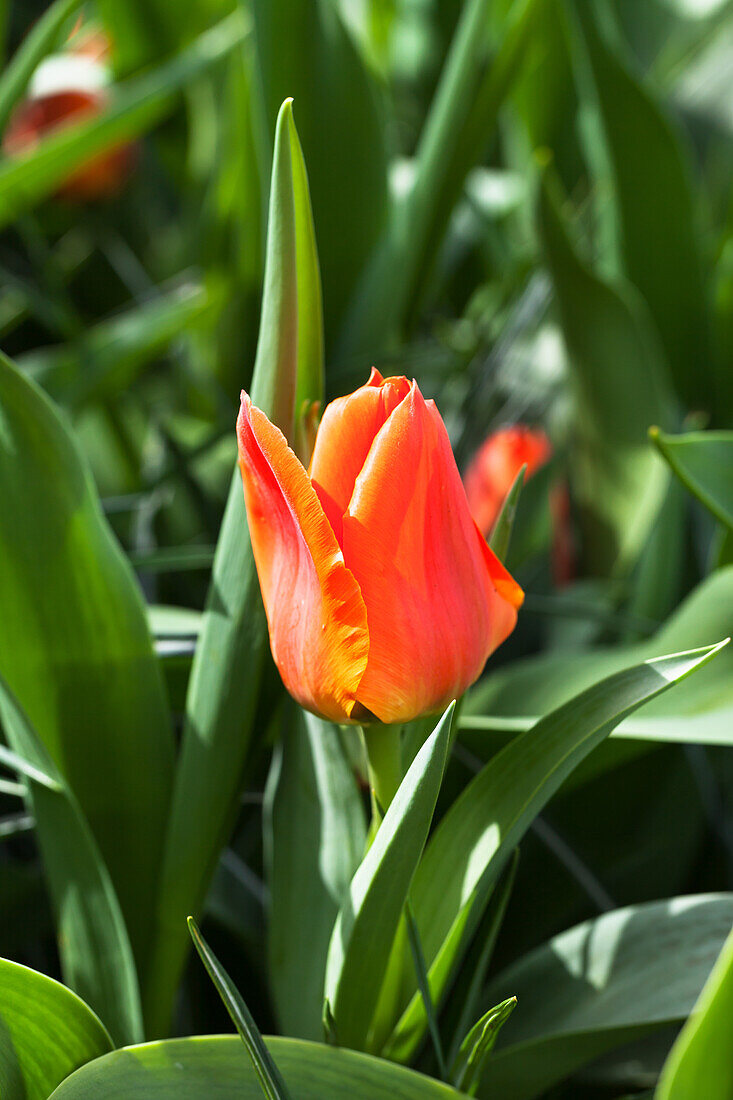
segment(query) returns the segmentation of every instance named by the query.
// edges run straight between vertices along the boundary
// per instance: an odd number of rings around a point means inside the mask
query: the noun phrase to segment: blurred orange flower
[[[504,501],[522,465],[527,464],[525,480],[530,477],[548,461],[552,453],[550,441],[542,430],[518,424],[513,426],[500,429],[490,435],[477,451],[464,476],[464,485],[471,513],[484,536],[488,538],[500,513]]]
[[[433,401],[425,401],[416,383],[401,377],[384,379],[374,370],[367,384],[350,395],[333,401],[325,410],[307,473],[279,431],[244,393],[238,423],[239,458],[251,539],[267,616],[273,656],[288,690],[304,707],[338,722],[375,720],[391,724],[440,709],[475,681],[489,656],[513,629],[524,594],[488,547],[472,519],[444,424]]]
[[[11,115],[2,140],[3,152],[12,157],[28,153],[46,136],[64,126],[101,112],[109,101],[110,72],[105,65],[111,48],[107,36],[100,30],[82,28],[73,32],[66,52],[46,58],[37,69],[31,81],[27,98],[18,104]],[[126,142],[96,156],[72,174],[58,189],[58,194],[71,201],[83,201],[110,196],[118,192],[126,180],[135,158],[135,145]]]

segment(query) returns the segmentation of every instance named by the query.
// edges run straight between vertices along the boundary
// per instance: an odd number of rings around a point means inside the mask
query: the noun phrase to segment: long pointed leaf
[[[454,708],[452,703],[434,731],[417,754],[386,813],[373,842],[353,879],[332,934],[326,970],[326,996],[329,1002],[339,1043],[357,1048],[364,1047],[411,882],[426,840],[442,779],[449,744]]]
[[[642,663],[596,684],[541,720],[535,727],[516,738],[493,758],[461,794],[434,832],[414,880],[412,900],[428,962],[434,998],[439,1001],[460,952],[478,919],[506,859],[534,819],[580,761],[607,736],[624,717],[706,663],[725,643]],[[425,1019],[419,995],[415,992],[383,1053],[401,1061],[411,1056],[424,1031]]]
[[[0,715],[6,735],[16,753],[28,762],[27,774],[42,773],[49,776],[56,785],[55,789],[28,777],[28,801],[35,817],[37,834],[57,921],[57,935],[65,980],[102,1018],[118,1043],[140,1042],[143,1033],[138,982],[126,927],[107,869],[78,803],[4,679],[0,674]]]
[[[184,920],[199,911],[222,848],[237,812],[242,772],[254,732],[255,711],[266,652],[267,630],[248,530],[240,475],[235,471],[217,545],[206,607],[189,683],[185,725],[166,840],[164,865],[160,884],[155,956],[151,968],[150,1012],[154,1035],[166,1032],[175,992],[189,945]],[[304,286],[301,306],[298,279],[298,242],[313,242],[310,209],[289,100],[282,107],[278,121],[271,187],[265,283],[257,355],[251,389],[252,399],[292,440],[295,396],[300,372],[299,353],[307,354],[309,384],[319,385],[317,318],[309,318],[309,337],[299,341],[300,310],[313,306],[319,296],[314,284]],[[318,273],[312,250],[300,264],[311,280]],[[318,401],[320,393],[303,389],[303,395]]]

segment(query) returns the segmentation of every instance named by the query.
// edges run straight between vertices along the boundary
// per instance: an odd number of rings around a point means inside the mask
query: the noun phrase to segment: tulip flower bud
[[[433,401],[425,401],[416,384],[403,377],[384,379],[374,370],[368,383],[350,395],[332,402],[326,409],[317,434],[309,471],[305,470],[279,430],[243,395],[238,425],[239,459],[252,544],[267,617],[273,656],[287,688],[303,707],[338,722],[400,722],[443,708],[478,678],[488,657],[514,628],[523,593],[488,547],[471,516],[443,421]]]
[[[546,434],[540,429],[518,424],[492,433],[479,448],[464,476],[464,484],[471,513],[484,536],[489,538],[507,496],[521,467],[526,464],[525,480],[529,479],[548,462],[552,455],[552,446]],[[575,575],[575,552],[570,517],[570,503],[565,483],[557,483],[550,488],[549,503],[552,525],[552,570],[555,583],[559,586],[569,583]]]
[[[489,537],[508,493],[522,466],[526,464],[525,480],[529,478],[548,461],[552,453],[552,448],[549,440],[543,431],[519,424],[493,432],[480,447],[469,466],[464,477],[464,485],[471,513],[484,536]]]

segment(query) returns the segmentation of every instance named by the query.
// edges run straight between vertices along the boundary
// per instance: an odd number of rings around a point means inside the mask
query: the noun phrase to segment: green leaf
[[[733,933],[729,933],[724,945],[686,1024],[677,1039],[663,1068],[655,1095],[656,1100],[695,1100],[702,1095],[707,1100],[727,1100],[733,1093],[733,1061],[730,1042],[730,1022],[733,1015]]]
[[[514,1100],[530,1100],[590,1060],[663,1026],[677,1023],[688,1015],[728,933],[733,919],[732,894],[683,897],[617,910],[570,929],[518,961],[493,981],[485,993],[488,1004],[511,988],[521,1006],[504,1031],[483,1075],[479,1095],[487,1099],[508,1094]],[[694,1095],[708,1097],[704,1089]]]
[[[56,0],[43,14],[31,28],[26,37],[4,70],[0,82],[0,132],[4,131],[13,108],[22,97],[35,70],[46,55],[54,50],[68,20],[81,5],[82,0]]]
[[[112,1050],[112,1042],[102,1023],[87,1005],[69,989],[40,973],[4,959],[0,959],[0,1086],[4,1100],[46,1100],[52,1091],[74,1070]]]
[[[733,431],[712,431],[694,432],[676,436],[663,434],[658,428],[651,428],[650,438],[678,478],[720,522],[733,529]]]
[[[233,1021],[249,1055],[258,1081],[265,1096],[270,1100],[290,1100],[290,1095],[253,1019],[246,1005],[231,979],[202,936],[193,918],[189,917],[188,927],[197,950]]]
[[[506,1022],[516,1006],[517,1002],[516,996],[503,1001],[486,1012],[469,1031],[461,1045],[458,1055],[451,1070],[451,1078],[459,1089],[467,1091],[469,1095],[475,1095],[485,1061],[495,1045],[500,1030]]]
[[[478,920],[506,859],[531,824],[573,769],[632,711],[706,663],[718,652],[723,644],[648,661],[599,682],[538,722],[532,729],[514,739],[484,767],[453,804],[432,836],[416,874],[411,897],[430,971],[434,1000],[439,1001],[455,964]],[[422,1037],[425,1021],[419,994],[413,994],[383,1053],[399,1061],[409,1058]],[[405,989],[409,996],[410,983],[404,974]]]
[[[581,262],[571,245],[546,178],[540,195],[539,216],[541,233],[553,282],[564,339],[567,347],[575,392],[575,425],[576,449],[570,460],[574,494],[582,511],[587,557],[592,570],[603,575],[627,570],[638,557],[661,505],[668,477],[646,437],[651,424],[668,422],[673,404],[667,387],[664,361],[642,303],[628,286],[612,286],[599,279]]]
[[[325,968],[329,942],[338,911],[365,849],[366,825],[362,799],[352,770],[344,753],[337,728],[291,705],[288,709],[283,735],[274,757],[265,797],[265,845],[270,903],[268,951],[271,990],[282,1031],[296,1038],[321,1039]]]
[[[506,562],[515,517],[527,469],[526,462],[518,472],[506,497],[489,539],[490,547],[502,563]]]
[[[379,92],[341,21],[338,5],[329,0],[257,0],[252,4],[257,48],[256,59],[261,90],[262,133],[271,134],[282,100],[293,96],[307,165],[325,289],[326,330],[332,340],[366,262],[384,228],[387,211],[387,148]]]
[[[567,702],[574,694],[629,665],[651,658],[654,654],[697,646],[730,630],[730,608],[733,597],[733,567],[726,567],[711,575],[693,591],[658,632],[643,642],[568,654],[550,653],[530,657],[494,672],[472,690],[465,699],[459,723],[464,730],[475,729],[483,742],[490,731],[501,731],[503,737],[532,727],[540,716]],[[678,687],[674,695],[658,698],[618,726],[613,736],[646,740],[733,744],[733,651],[726,649],[717,660]]]
[[[37,381],[55,399],[63,402],[65,407],[78,408],[88,402],[106,397],[112,399],[128,389],[142,369],[167,349],[171,342],[202,320],[212,309],[212,298],[201,286],[185,284],[172,290],[161,293],[149,303],[137,304],[124,313],[89,327],[79,339],[59,346],[29,352],[19,358],[17,366]]]
[[[221,850],[237,814],[242,773],[253,736],[256,707],[267,649],[267,629],[249,537],[240,474],[235,470],[213,562],[211,583],[188,688],[185,726],[165,844],[165,856],[159,888],[158,923],[155,932],[155,951],[150,970],[151,991],[148,1010],[153,1034],[165,1034],[189,944],[185,926],[186,916],[199,913]],[[306,284],[301,306],[298,279],[299,264],[313,278],[314,253],[298,260],[299,241],[312,241],[302,222],[310,217],[290,102],[284,102],[278,118],[271,186],[266,268],[259,340],[251,391],[252,400],[292,441],[295,395],[299,384],[301,351],[307,358],[310,385],[316,382],[316,329],[299,329],[301,309],[316,302],[316,287]]]
[[[262,1100],[261,1089],[239,1039],[226,1037],[193,1037],[120,1050],[94,1061],[70,1076],[52,1095],[52,1100],[171,1100],[200,1100],[204,1096],[217,1100]],[[353,1100],[458,1100],[461,1095],[448,1086],[420,1074],[357,1052],[298,1040],[274,1038],[266,1042],[296,1100],[344,1100],[345,1093]]]
[[[333,930],[327,962],[325,990],[332,1012],[339,1043],[354,1047],[365,1046],[394,942],[416,868],[426,840],[441,783],[450,740],[454,707],[452,703],[413,761],[386,813],[372,844],[353,878]]]
[[[118,87],[114,98],[101,113],[56,130],[24,156],[0,161],[0,227],[4,227],[55,190],[73,171],[110,146],[126,142],[149,130],[173,108],[178,93],[240,43],[247,32],[241,13],[237,12],[200,36],[189,48],[161,67]]]
[[[714,408],[706,296],[698,244],[701,238],[692,186],[690,156],[681,147],[680,137],[646,88],[638,81],[610,43],[605,28],[607,9],[583,0],[572,0],[604,127],[613,171],[626,275],[643,295],[658,329],[676,386],[684,401],[695,406],[702,400],[708,408]]]
[[[490,0],[469,0],[464,6],[418,145],[415,180],[408,194],[393,210],[388,235],[374,256],[342,337],[341,354],[367,356],[383,348],[414,314],[470,170],[481,161],[497,124],[498,114],[524,61],[545,0],[516,0],[504,22],[504,36],[493,58],[489,59],[489,26]]]
[[[23,757],[27,786],[27,800],[35,818],[37,835],[57,922],[56,930],[64,976],[69,985],[94,1008],[105,1021],[115,1039],[120,1043],[141,1041],[143,1031],[138,982],[129,939],[118,901],[105,864],[78,803],[5,681],[0,674],[0,715],[6,736],[19,757]],[[48,776],[50,782],[38,782],[37,775]]]
[[[7,360],[0,358],[0,490],[4,520],[0,537],[0,598],[4,622],[0,635],[0,671],[79,804],[102,855],[121,906],[140,974],[144,976],[173,766],[173,742],[163,680],[152,647],[141,596],[128,563],[103,517],[91,478],[70,431],[48,399]]]

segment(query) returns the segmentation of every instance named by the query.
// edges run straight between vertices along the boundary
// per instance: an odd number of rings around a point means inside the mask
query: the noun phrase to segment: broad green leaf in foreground
[[[677,1039],[664,1066],[656,1093],[656,1100],[696,1100],[704,1096],[706,1100],[727,1100],[733,1093],[733,1049],[731,1043],[731,1021],[733,1017],[733,933],[729,933],[714,967],[686,1024]]]
[[[649,435],[663,457],[680,480],[720,522],[733,530],[733,431],[704,431],[675,436],[664,434],[654,427]]]
[[[531,1100],[553,1084],[599,1055],[640,1037],[653,1029],[683,1020],[692,1009],[733,922],[733,894],[712,894],[677,898],[613,911],[566,931],[522,959],[494,979],[484,995],[489,1005],[505,992],[517,995],[519,1007],[507,1024],[484,1071],[479,1095],[488,1099],[498,1096],[511,1096],[513,1100]],[[695,1096],[713,1097],[703,1087]]]
[[[506,859],[534,819],[574,769],[628,714],[711,660],[724,643],[647,661],[599,682],[540,720],[534,727],[513,740],[486,765],[452,805],[431,838],[414,880],[412,901],[431,975],[434,1000],[440,999],[454,965],[476,924]],[[421,999],[414,993],[383,1052],[398,1061],[409,1058],[422,1037],[425,1024]],[[408,991],[410,975],[405,972],[403,980]]]
[[[75,797],[0,674],[0,718],[7,739],[24,762],[29,804],[35,818],[37,835],[57,922],[57,935],[63,972],[67,983],[98,1012],[118,1043],[140,1041],[143,1032],[138,981],[127,932],[116,895],[101,855]]]
[[[366,826],[362,797],[336,727],[291,705],[287,709],[282,740],[275,753],[265,798],[265,837],[270,905],[268,928],[268,961],[272,993],[282,1031],[293,1037],[320,1040],[323,1034],[322,1017],[324,990],[324,975],[329,942],[338,910],[365,850]]]
[[[599,574],[627,571],[639,555],[663,500],[668,474],[648,440],[647,431],[652,424],[668,424],[672,407],[664,361],[644,304],[630,286],[612,286],[601,280],[582,262],[572,246],[547,177],[540,192],[540,229],[552,279],[575,392],[575,452],[571,458],[573,489],[581,509],[590,567]]]
[[[103,516],[92,480],[69,428],[47,397],[8,361],[0,357],[0,499],[3,503],[0,530],[0,671],[77,801],[100,850],[122,910],[140,974],[144,976],[173,764],[173,741],[163,681],[148,630],[142,598],[132,571]]]
[[[248,28],[240,12],[236,12],[203,34],[183,52],[156,70],[135,78],[117,88],[115,97],[103,112],[57,130],[21,158],[0,161],[0,227],[4,227],[53,191],[78,167],[109,146],[125,142],[150,129],[171,111],[179,92],[243,41]]]
[[[253,1019],[245,1003],[227,973],[202,936],[193,918],[189,918],[188,923],[190,932],[197,950],[211,979],[216,987],[248,1053],[254,1070],[262,1091],[269,1100],[290,1100],[290,1095]]]
[[[82,1000],[64,986],[40,973],[0,958],[0,1084],[3,1100],[45,1100],[61,1081],[80,1066],[111,1051],[113,1044],[101,1021]]]
[[[239,1037],[194,1037],[124,1049],[94,1061],[70,1076],[51,1096],[54,1100],[181,1100],[262,1100],[262,1091]],[[298,1100],[382,1100],[458,1100],[462,1094],[431,1078],[361,1053],[298,1040],[275,1038],[268,1040],[267,1045],[293,1095]]]
[[[267,643],[266,622],[249,538],[240,474],[235,471],[217,545],[209,591],[188,689],[186,721],[166,838],[163,871],[160,882],[155,950],[151,971],[150,1015],[153,1035],[166,1033],[176,990],[189,945],[185,922],[188,915],[198,913],[237,808],[242,772],[253,735],[255,714]],[[251,389],[252,402],[272,419],[292,442],[296,390],[305,399],[318,400],[321,375],[317,360],[322,341],[317,333],[320,317],[309,317],[307,331],[301,324],[301,311],[318,301],[317,289],[302,280],[318,276],[313,252],[299,259],[299,247],[312,248],[314,238],[304,172],[290,101],[286,101],[279,114],[272,173],[265,280],[257,354]],[[301,355],[305,357],[310,390],[300,387]]]
[[[394,942],[414,874],[428,834],[445,767],[455,704],[451,704],[413,761],[385,815],[367,854],[355,874],[333,930],[326,969],[326,992],[339,1044],[358,1048],[365,1045]]]

